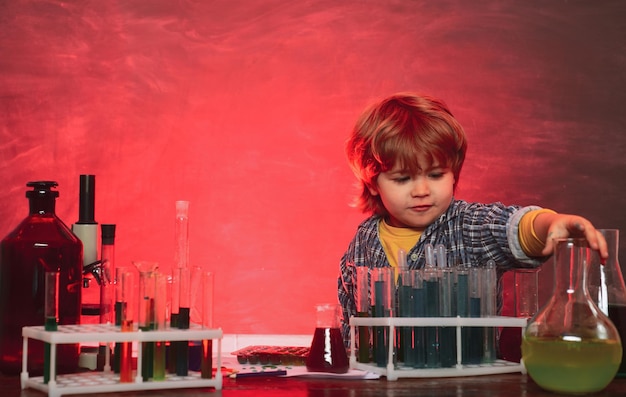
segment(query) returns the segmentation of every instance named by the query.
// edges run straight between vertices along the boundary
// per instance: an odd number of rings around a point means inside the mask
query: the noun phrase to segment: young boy
[[[608,257],[606,241],[588,220],[580,216],[561,214],[535,206],[523,207],[514,205],[471,203],[455,199],[454,194],[468,147],[464,130],[442,101],[411,93],[399,93],[384,100],[365,111],[358,121],[347,143],[346,150],[350,165],[357,178],[361,192],[356,204],[364,212],[372,215],[361,223],[341,260],[338,284],[338,297],[343,309],[343,334],[346,346],[349,346],[349,318],[356,313],[355,302],[354,267],[397,267],[399,250],[406,252],[406,261],[409,269],[419,269],[425,265],[425,248],[427,244],[446,246],[447,263],[482,266],[492,259],[497,265],[499,274],[514,267],[536,267],[543,263],[553,251],[553,238],[585,237],[591,248],[599,251],[602,258]]]

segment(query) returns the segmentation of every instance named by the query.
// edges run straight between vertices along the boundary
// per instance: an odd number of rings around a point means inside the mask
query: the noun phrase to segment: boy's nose
[[[429,191],[428,183],[423,179],[425,178],[418,178],[414,181],[413,185],[412,190],[411,192],[413,197],[418,197],[428,195]]]

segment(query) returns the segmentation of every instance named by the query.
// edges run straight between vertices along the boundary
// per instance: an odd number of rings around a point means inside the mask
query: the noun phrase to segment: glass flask
[[[306,367],[308,371],[313,372],[346,373],[349,368],[349,364],[339,324],[340,304],[321,304],[316,306],[316,316],[317,314],[316,326],[310,350],[306,360]]]
[[[626,288],[618,258],[619,254],[619,230],[615,229],[599,229],[607,241],[609,256],[603,265],[600,263],[600,259],[598,255],[594,255],[591,266],[589,270],[589,281],[588,285],[589,291],[594,301],[606,316],[607,314],[616,327],[622,340],[622,361],[618,370],[617,377],[626,377]]]
[[[81,242],[55,213],[55,205],[59,192],[55,190],[57,183],[52,181],[35,181],[26,183],[31,190],[26,190],[26,196],[29,201],[29,215],[11,232],[1,242],[0,251],[0,371],[10,374],[20,373],[22,366],[22,327],[27,326],[43,325],[44,314],[45,284],[44,276],[46,272],[59,272],[59,287],[58,319],[59,325],[76,324],[80,322],[81,304],[81,285],[83,265],[83,248]],[[79,348],[78,344],[62,344],[57,347],[57,373],[73,372],[78,368]],[[44,365],[44,342],[33,341],[29,343],[28,354],[29,372],[42,374]]]
[[[587,268],[590,264],[593,254],[585,239],[579,238],[555,239],[554,266],[554,289],[552,295],[546,304],[533,318],[525,330],[522,342],[522,359],[530,377],[541,387],[552,392],[581,394],[597,392],[605,388],[614,377],[620,364],[622,353],[621,343],[616,327],[592,300],[587,287]]]

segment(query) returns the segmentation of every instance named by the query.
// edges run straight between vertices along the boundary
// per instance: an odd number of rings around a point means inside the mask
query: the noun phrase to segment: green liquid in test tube
[[[139,329],[144,332],[153,331],[156,327],[156,310],[155,303],[157,292],[156,286],[158,263],[149,261],[135,261],[133,262],[139,273],[139,301],[138,324]],[[143,380],[147,381],[153,378],[155,342],[142,342],[142,365],[141,372]]]
[[[45,301],[44,305],[45,317],[44,327],[45,331],[57,331],[58,315],[58,296],[59,292],[58,288],[59,280],[59,272],[45,272]],[[51,371],[53,371],[53,366],[51,360],[51,346],[49,343],[45,343],[44,348],[44,383],[48,384],[51,378]]]

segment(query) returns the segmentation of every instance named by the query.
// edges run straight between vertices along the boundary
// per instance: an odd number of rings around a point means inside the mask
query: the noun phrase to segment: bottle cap
[[[102,224],[101,227],[101,232],[102,244],[107,245],[113,245],[115,240],[115,233],[116,225],[114,224]]]
[[[34,197],[47,195],[50,194],[55,198],[59,196],[59,192],[55,190],[50,189],[57,187],[58,183],[54,181],[32,181],[27,183],[26,187],[32,187],[33,190],[26,191],[26,197],[30,199]]]

